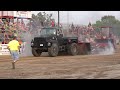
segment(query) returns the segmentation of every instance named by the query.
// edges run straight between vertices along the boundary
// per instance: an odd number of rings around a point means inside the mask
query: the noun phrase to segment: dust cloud
[[[27,32],[23,34],[23,37],[24,41],[22,45],[21,46],[21,50],[20,55],[21,57],[26,56],[32,56],[31,47],[31,41],[33,37],[31,36],[33,35],[28,32]]]
[[[113,44],[109,41],[108,44],[107,48],[106,46],[104,50],[101,50],[100,48],[99,55],[110,55],[114,54],[115,51],[114,48]]]

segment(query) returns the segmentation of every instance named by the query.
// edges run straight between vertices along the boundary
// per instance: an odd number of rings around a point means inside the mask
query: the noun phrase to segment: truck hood
[[[50,35],[48,36],[35,37],[34,40],[34,41],[38,40],[42,42],[46,42],[44,41],[48,42],[48,41],[56,39],[56,36],[54,35]]]

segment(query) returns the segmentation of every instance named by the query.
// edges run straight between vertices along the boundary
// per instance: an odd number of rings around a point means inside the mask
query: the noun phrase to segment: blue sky
[[[116,19],[119,19],[120,21],[120,11],[60,11],[60,22],[63,23],[72,23],[72,22],[76,24],[87,25],[89,22],[94,23],[98,20],[100,20],[102,16],[107,15],[112,15],[116,17]],[[50,13],[54,14],[53,15],[53,19],[54,17],[56,19],[56,23],[57,21],[57,11],[44,11],[49,14]],[[39,12],[44,12],[42,11],[32,11],[32,13],[37,14]]]

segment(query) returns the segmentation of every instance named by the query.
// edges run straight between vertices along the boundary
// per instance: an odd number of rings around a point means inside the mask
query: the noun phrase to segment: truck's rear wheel
[[[49,56],[50,56],[54,57],[58,55],[58,50],[59,52],[57,43],[53,43],[51,47],[49,49],[48,47],[48,52]]]
[[[73,55],[73,56],[78,54],[78,45],[75,43],[73,43],[69,45],[68,48],[68,54]]]
[[[37,49],[32,48],[32,53],[35,57],[39,57],[40,56],[42,52],[41,52]]]

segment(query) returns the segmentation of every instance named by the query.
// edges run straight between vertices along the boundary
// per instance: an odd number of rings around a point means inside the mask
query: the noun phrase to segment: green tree
[[[53,17],[52,19],[52,14],[48,14],[44,12],[39,12],[37,15],[33,14],[32,15],[31,23],[27,24],[31,26],[29,26],[30,29],[29,30],[33,35],[33,37],[39,35],[40,30],[42,27],[46,27],[51,26],[51,21],[54,21],[55,23],[55,19]]]
[[[43,12],[39,12],[37,15],[33,14],[32,15],[32,24],[31,22],[32,26],[32,27],[37,28],[43,27],[46,26],[50,26],[51,24],[51,20],[52,20],[56,21],[54,20],[56,19],[52,18],[52,14],[46,14],[45,12],[41,13]]]
[[[114,17],[116,16],[112,16],[108,15],[109,16],[105,16],[101,17],[101,20],[96,21],[96,23],[92,25],[97,28],[96,29],[96,30],[100,30],[101,29],[97,29],[104,26],[108,26],[113,28],[111,29],[114,34],[119,35],[120,35],[120,21],[119,20]]]

